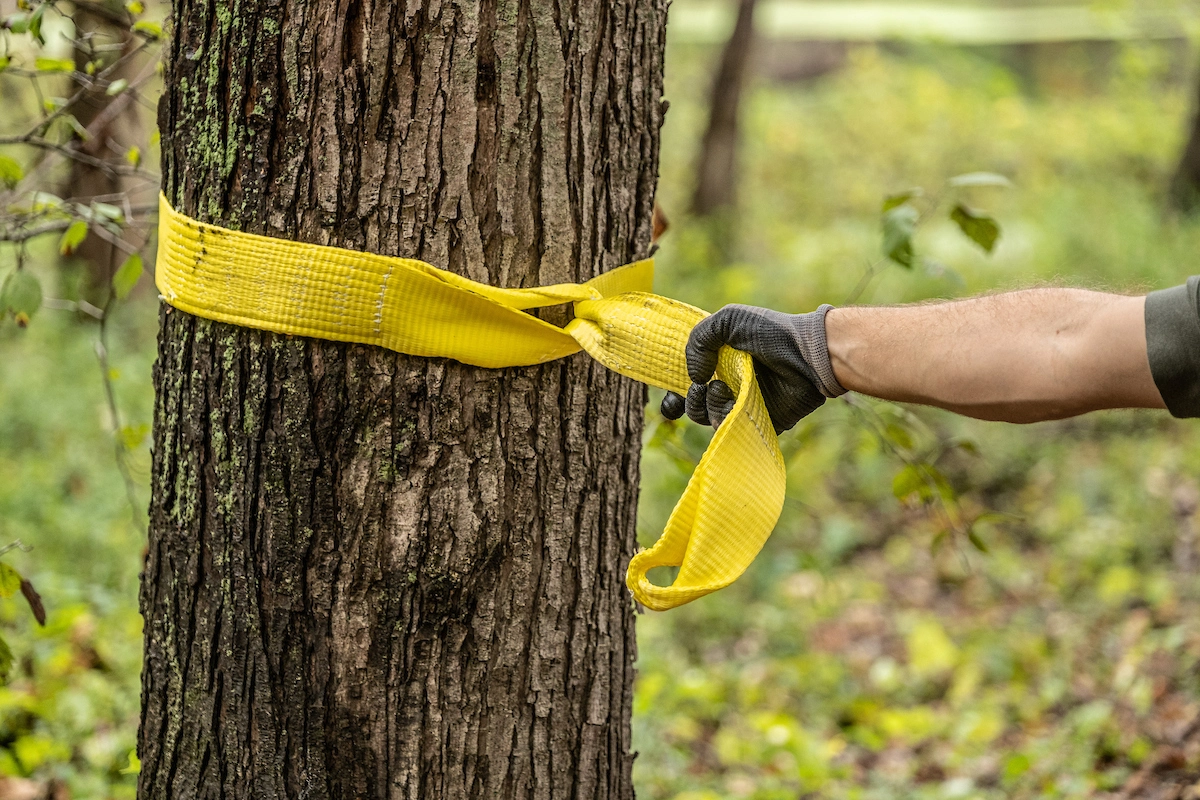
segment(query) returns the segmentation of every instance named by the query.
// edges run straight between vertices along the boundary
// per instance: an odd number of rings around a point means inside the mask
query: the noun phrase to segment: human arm
[[[944,303],[884,308],[839,308],[826,315],[828,350],[835,374],[844,388],[884,399],[935,406],[980,419],[1025,423],[1073,416],[1104,408],[1166,408],[1153,379],[1147,355],[1144,297],[1129,297],[1075,289],[1035,289]]]
[[[688,344],[688,362],[694,383],[686,405],[692,419],[720,421],[732,406],[732,394],[719,382],[708,383],[716,351],[723,343],[752,352],[766,403],[778,430],[787,429],[829,397],[850,389],[891,400],[924,403],[978,418],[1022,422],[1061,418],[1103,408],[1133,407],[1168,408],[1176,417],[1200,417],[1200,276],[1182,286],[1138,298],[1072,289],[1037,289],[946,303],[885,308],[820,309],[807,315],[788,315],[747,306],[729,306],[697,325]],[[670,394],[662,407],[671,419],[683,414],[683,400]]]

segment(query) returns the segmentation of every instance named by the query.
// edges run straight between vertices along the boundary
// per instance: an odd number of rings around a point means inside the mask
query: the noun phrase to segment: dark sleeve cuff
[[[1183,418],[1200,417],[1200,304],[1197,297],[1200,292],[1200,276],[1192,276],[1185,285],[1150,293],[1145,302],[1145,317],[1148,359],[1155,383],[1168,409],[1173,416]]]

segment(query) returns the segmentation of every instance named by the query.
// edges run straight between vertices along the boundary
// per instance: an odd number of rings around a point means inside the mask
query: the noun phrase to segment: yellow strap
[[[648,260],[626,265],[584,283],[524,289],[505,289],[484,285],[418,261],[263,237],[202,223],[174,211],[164,196],[161,200],[156,283],[167,303],[197,316],[275,332],[376,345],[411,355],[449,358],[488,369],[536,364],[573,354],[582,348],[607,368],[651,385],[684,393],[690,384],[683,352],[690,330],[707,313],[683,303],[650,293],[654,265]],[[734,409],[715,434],[657,542],[631,559],[626,582],[639,602],[656,611],[675,607],[730,584],[747,569],[777,522],[784,499],[784,463],[747,354],[724,347],[717,373],[738,395]],[[573,302],[575,317],[563,329],[526,314],[522,310]],[[671,586],[659,586],[648,581],[646,571],[659,566],[680,567]]]

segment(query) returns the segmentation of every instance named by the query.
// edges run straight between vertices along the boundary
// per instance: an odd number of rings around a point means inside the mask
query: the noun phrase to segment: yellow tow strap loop
[[[264,237],[205,224],[174,211],[164,196],[161,200],[156,283],[165,300],[178,309],[205,318],[286,334],[377,345],[410,355],[451,358],[467,364],[491,368],[531,365],[567,356],[583,349],[607,368],[642,382],[685,394],[690,384],[683,352],[691,328],[707,314],[694,307],[650,293],[654,264],[647,260],[620,267],[587,282],[526,289],[505,289],[484,285],[418,261]],[[733,410],[715,434],[657,542],[631,559],[626,582],[636,598],[648,608],[665,611],[733,583],[757,555],[778,519],[784,499],[784,463],[747,354],[724,347],[717,372],[738,396]],[[562,329],[522,311],[573,302],[575,318]],[[680,567],[670,586],[657,586],[647,579],[647,571],[658,566]]]

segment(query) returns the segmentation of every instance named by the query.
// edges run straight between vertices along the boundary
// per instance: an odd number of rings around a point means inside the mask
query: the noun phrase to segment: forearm
[[[889,400],[927,404],[981,419],[1024,422],[1063,418],[1103,408],[1165,408],[1152,377],[1147,355],[1143,297],[1127,297],[1073,289],[1037,289],[941,304],[879,308],[841,308],[830,311],[825,320],[829,352],[837,379],[847,389]]]

